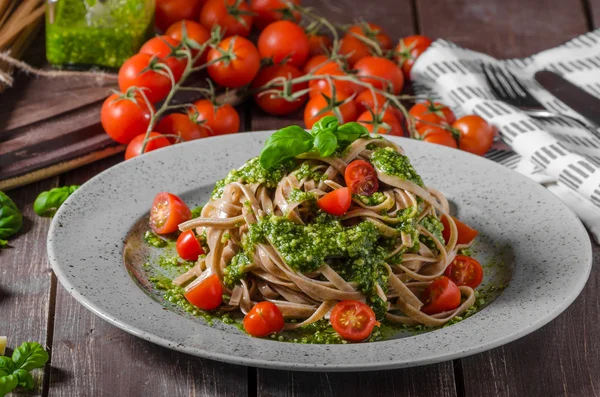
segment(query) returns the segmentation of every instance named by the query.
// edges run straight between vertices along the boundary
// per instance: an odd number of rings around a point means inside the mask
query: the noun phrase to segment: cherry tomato
[[[483,118],[477,115],[470,115],[460,118],[451,125],[461,134],[458,141],[459,149],[482,156],[493,146],[494,131],[491,125],[486,122]]]
[[[326,98],[322,96],[316,96],[310,99],[306,105],[304,113],[304,120],[306,128],[310,128],[319,120],[323,117],[329,115],[336,116],[339,120],[341,124],[351,121],[353,121],[357,119],[356,107],[353,101],[350,101],[342,103],[340,102],[347,100],[348,96],[349,95],[338,93],[335,98]]]
[[[327,63],[313,72],[313,75],[318,76],[323,76],[323,78],[310,80],[309,85],[310,90],[309,97],[313,98],[324,94],[329,97],[333,95],[331,88],[332,84],[335,88],[337,93],[340,95],[350,96],[358,89],[356,84],[350,81],[338,80],[331,79],[331,85],[326,76],[348,76],[337,63]]]
[[[236,36],[225,38],[220,42],[217,48],[212,48],[208,53],[207,58],[207,62],[216,62],[208,66],[208,74],[219,85],[230,88],[237,88],[250,83],[256,76],[260,68],[260,57],[256,48],[252,42],[242,37]],[[215,61],[223,56],[223,52],[231,52],[230,58],[217,61]]]
[[[445,276],[441,276],[430,283],[423,293],[422,298],[424,305],[421,310],[423,312],[430,315],[456,309],[460,305],[461,299],[461,294],[459,289],[455,283],[449,278]]]
[[[376,316],[372,309],[367,305],[359,301],[351,300],[345,300],[337,303],[331,311],[330,320],[333,328],[343,339],[355,342],[359,342],[368,338],[371,334],[376,323]]]
[[[193,230],[187,230],[179,235],[176,244],[176,250],[179,256],[183,259],[187,261],[197,261],[200,255],[204,254],[204,251]]]
[[[262,337],[282,331],[285,324],[282,313],[276,305],[268,301],[264,301],[256,304],[245,316],[243,322],[244,329],[252,336],[257,337]]]
[[[213,274],[205,279],[199,284],[190,290],[184,293],[185,298],[193,305],[203,310],[213,310],[219,307],[222,303],[223,287],[217,275]]]
[[[370,163],[364,160],[354,160],[347,166],[344,174],[344,178],[347,186],[350,190],[352,194],[356,194],[370,196],[379,189],[379,182],[376,171]]]
[[[165,33],[168,36],[176,40],[184,41],[183,28],[185,25],[186,41],[194,43],[198,45],[202,45],[210,39],[210,32],[202,25],[196,22],[188,20],[183,20],[175,23],[168,28]],[[203,54],[196,61],[194,65],[199,66],[206,62],[207,49]],[[192,57],[196,57],[198,50],[192,50]]]
[[[125,92],[129,88],[133,86],[143,88],[145,96],[153,103],[158,102],[167,96],[171,89],[171,82],[168,76],[160,74],[157,71],[151,70],[142,71],[150,65],[153,56],[146,54],[140,53],[133,56],[123,63],[118,74],[118,82],[121,92]]]
[[[236,0],[208,0],[202,8],[200,14],[200,23],[210,31],[216,25],[220,26],[225,37],[238,36],[247,37],[251,30],[253,19],[250,8],[246,2],[242,1],[238,4]]]
[[[423,126],[417,129],[418,137],[424,141],[454,148],[458,148],[456,140],[453,136],[452,133],[440,127],[434,126]]]
[[[313,33],[308,34],[309,44],[309,49],[310,47],[309,53],[311,56],[327,54],[330,50],[332,46],[332,41],[328,36],[321,34]]]
[[[288,6],[287,1],[279,0],[249,0],[250,9],[256,14],[253,22],[258,30],[263,30],[268,25],[274,22],[282,19],[295,21],[296,22],[300,22],[301,18],[301,14],[297,11],[292,11]],[[292,0],[291,3],[300,4],[300,0]]]
[[[410,74],[415,60],[431,45],[432,41],[430,38],[420,35],[415,35],[406,37],[400,40],[395,49],[395,58],[399,66],[401,67],[406,79],[410,79]]]
[[[369,132],[383,135],[404,136],[402,125],[393,109],[389,108],[384,111],[376,112],[368,111],[364,112],[357,118],[357,122],[365,126]]]
[[[334,60],[329,60],[329,57],[321,54],[322,55],[316,55],[311,57],[306,63],[303,68],[303,72],[306,74],[312,72],[318,68],[320,68],[330,64],[335,64]]]
[[[361,114],[370,109],[375,112],[379,111],[383,107],[387,100],[382,94],[375,92],[369,89],[368,88],[355,97],[354,101],[356,105],[358,113]]]
[[[478,231],[470,227],[454,217],[452,217],[456,225],[458,234],[457,244],[470,244],[476,237],[479,233]],[[449,241],[450,237],[450,227],[446,216],[442,216],[441,221],[444,227],[442,234],[445,241]]]
[[[391,39],[383,30],[380,26],[370,23],[362,23],[364,24],[355,25],[349,28],[347,32],[342,39],[340,45],[340,53],[348,58],[347,59],[350,66],[354,65],[361,59],[374,54],[373,48],[356,36],[363,37],[377,43],[382,50],[388,50],[392,48],[393,43]]]
[[[197,113],[197,121],[204,127],[209,130],[209,135],[221,135],[239,132],[240,124],[240,120],[238,112],[229,104],[224,104],[216,106],[209,100],[200,100],[195,102],[191,110],[192,111]]]
[[[147,41],[140,49],[139,53],[152,55],[156,57],[164,62],[172,71],[175,81],[179,81],[184,71],[187,64],[185,57],[182,58],[178,58],[173,55],[174,48],[176,48],[180,45],[180,41],[165,35],[155,37]]]
[[[190,210],[184,202],[177,196],[167,192],[160,192],[155,196],[150,213],[150,226],[155,233],[160,234],[165,234],[172,233],[178,230],[178,225],[181,223],[191,219],[192,215]]]
[[[184,141],[188,141],[208,137],[210,132],[201,124],[194,120],[188,115],[178,113],[174,113],[166,116],[156,125],[155,130],[160,133],[166,135],[179,135]],[[172,138],[168,138],[172,143],[176,141]]]
[[[444,274],[448,277],[458,286],[468,286],[474,289],[481,284],[483,277],[483,270],[481,264],[473,258],[462,255],[457,255],[451,264],[447,268]]]
[[[109,96],[104,102],[101,111],[101,123],[106,133],[114,140],[122,144],[127,144],[136,136],[146,132],[151,119],[151,110],[139,93],[117,94],[116,93]]]
[[[191,19],[195,20],[198,16],[205,0],[156,0],[155,13],[155,24],[160,31],[165,31],[170,26],[176,22],[187,19]]]
[[[357,71],[357,75],[362,81],[373,85],[373,87],[381,89],[389,89],[395,94],[399,94],[404,86],[404,78],[402,72],[395,63],[385,58],[369,56],[361,59],[353,66]]]
[[[352,197],[350,190],[347,186],[343,188],[340,188],[326,194],[317,201],[317,205],[318,205],[320,209],[330,214],[337,216],[342,216],[347,212],[351,205]]]
[[[147,143],[144,149],[144,153],[145,153],[164,147],[171,145],[171,144],[167,138],[164,138],[162,134],[155,132],[151,132]],[[128,160],[141,154],[144,139],[146,134],[142,133],[133,138],[133,139],[127,146],[125,153],[125,160]]]
[[[270,114],[275,115],[286,115],[300,108],[306,102],[306,95],[303,95],[293,101],[289,101],[283,98],[278,97],[274,94],[269,92],[257,92],[254,96],[254,100],[261,109]],[[295,78],[301,77],[302,73],[294,67],[288,64],[279,64],[272,66],[266,67],[262,69],[252,83],[252,88],[257,89],[266,84],[275,78],[284,78],[288,80]],[[292,85],[292,93],[307,89],[307,82]],[[276,90],[280,92],[283,90],[280,86],[275,88],[270,88],[268,91]]]
[[[415,119],[415,128],[419,129],[424,126],[430,126],[433,124],[442,125],[447,124],[451,124],[457,119],[450,108],[443,104],[436,102],[427,101],[425,102],[417,103],[409,110],[409,114]]]
[[[301,69],[308,57],[310,48],[309,41],[303,29],[297,24],[293,22],[284,20],[274,22],[267,26],[260,34],[258,41],[258,48],[261,58],[272,58],[273,63],[277,64],[288,58],[287,62],[299,69]]]

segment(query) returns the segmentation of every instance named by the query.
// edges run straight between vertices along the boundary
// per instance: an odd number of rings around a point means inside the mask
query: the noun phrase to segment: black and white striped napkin
[[[468,114],[478,114],[498,128],[502,142],[496,144],[486,157],[525,175],[546,186],[575,212],[592,233],[596,241],[600,241],[600,138],[600,131],[595,131],[591,125],[587,128],[567,118],[559,116],[549,119],[533,118],[506,103],[496,100],[486,81],[481,64],[488,64],[506,68],[518,77],[533,96],[550,111],[576,118],[587,124],[585,119],[540,86],[533,78],[535,72],[546,69],[556,72],[593,95],[600,97],[600,29],[576,38],[560,46],[523,59],[498,60],[487,55],[466,49],[444,40],[438,39],[416,61],[411,74],[416,94],[440,101],[451,107],[458,117]]]

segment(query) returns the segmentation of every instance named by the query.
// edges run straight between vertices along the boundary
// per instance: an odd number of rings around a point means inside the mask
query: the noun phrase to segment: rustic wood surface
[[[369,373],[307,373],[249,368],[200,359],[150,344],[109,325],[78,304],[57,282],[48,265],[45,240],[49,221],[35,216],[30,206],[38,193],[57,185],[81,183],[121,160],[119,155],[9,193],[26,216],[24,232],[11,241],[11,248],[0,251],[0,335],[8,335],[10,347],[30,339],[45,343],[51,352],[51,360],[43,371],[36,371],[36,389],[27,395],[76,396],[343,396],[356,395],[389,396],[598,396],[600,388],[600,299],[597,291],[600,286],[600,247],[594,244],[594,267],[588,283],[581,295],[562,315],[539,331],[506,346],[460,360],[417,368]],[[379,23],[394,37],[420,32],[435,37],[442,37],[498,57],[524,56],[561,43],[600,24],[600,0],[526,0],[385,0],[365,6],[357,0],[319,2],[303,0],[336,22],[349,22],[356,17]],[[15,87],[0,96],[0,168],[14,166],[8,159],[9,146],[14,139],[26,139],[28,128],[43,126],[54,132],[61,125],[56,121],[68,115],[93,125],[98,123],[91,116],[108,90],[96,82],[70,81],[64,84],[19,76]],[[270,117],[249,104],[240,106],[244,127],[249,130],[272,129],[303,120],[301,111],[288,118]],[[35,45],[27,58],[41,64],[44,54]]]

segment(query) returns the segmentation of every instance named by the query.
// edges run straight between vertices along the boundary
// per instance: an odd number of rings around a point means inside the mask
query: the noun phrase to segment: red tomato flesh
[[[276,305],[268,301],[264,301],[258,303],[248,312],[243,321],[244,328],[251,336],[258,337],[263,337],[273,333],[280,332],[284,326],[284,319],[282,313]]]
[[[448,277],[459,286],[468,286],[472,288],[479,286],[483,278],[483,270],[481,264],[473,258],[462,255],[457,255],[451,264],[447,268],[445,274]]]
[[[376,172],[371,164],[364,160],[355,160],[349,164],[345,171],[344,176],[346,184],[352,193],[362,195],[369,196],[378,190],[379,184]]]
[[[176,249],[179,256],[183,259],[187,261],[196,261],[200,255],[204,254],[204,251],[194,232],[191,229],[180,234],[177,240],[176,245]]]
[[[368,338],[371,334],[376,323],[376,319],[375,314],[369,306],[359,301],[351,300],[345,300],[336,304],[332,310],[330,320],[333,328],[342,338],[354,342],[359,342]]]
[[[150,226],[155,233],[160,234],[165,234],[172,233],[178,230],[178,225],[181,223],[191,219],[192,215],[190,210],[184,202],[177,196],[167,192],[159,192],[155,198],[150,213]]]
[[[190,290],[184,293],[185,298],[193,305],[203,310],[212,310],[218,308],[222,303],[223,287],[217,275],[213,274],[204,280],[199,284]]]
[[[345,187],[346,188],[340,188],[328,193],[322,197],[316,202],[319,208],[328,213],[337,216],[341,216],[347,212],[351,204],[352,198],[349,188]]]
[[[461,297],[460,291],[455,283],[449,278],[445,276],[441,276],[433,281],[424,291],[422,297],[424,304],[421,311],[427,314],[435,314],[456,309],[460,305]]]
[[[474,229],[463,223],[456,218],[452,217],[455,223],[457,228],[458,234],[457,244],[470,244],[476,237],[480,233]],[[442,234],[446,242],[450,240],[450,227],[446,216],[442,216],[441,221],[444,226],[444,231],[443,229]]]

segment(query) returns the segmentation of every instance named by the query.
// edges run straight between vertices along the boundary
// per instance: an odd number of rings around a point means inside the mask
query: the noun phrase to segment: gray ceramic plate
[[[154,195],[160,191],[169,191],[182,196],[190,205],[198,205],[206,201],[215,181],[247,159],[257,155],[269,133],[265,132],[211,138],[162,149],[113,167],[88,181],[60,208],[51,225],[48,238],[48,255],[53,268],[63,286],[82,304],[101,317],[128,332],[157,344],[198,356],[244,365],[303,370],[359,371],[413,366],[453,359],[484,351],[520,338],[546,324],[567,308],[584,287],[591,268],[592,256],[588,234],[576,216],[543,187],[493,162],[456,150],[406,139],[395,139],[406,151],[427,184],[441,190],[456,204],[460,218],[481,232],[476,256],[483,264],[501,258],[505,266],[501,275],[488,274],[486,282],[491,277],[511,278],[507,288],[480,312],[452,326],[413,336],[399,335],[395,339],[365,344],[333,345],[306,345],[251,338],[231,326],[217,322],[211,327],[202,321],[165,308],[147,287],[143,274],[123,264],[124,242],[131,228],[147,214]]]

